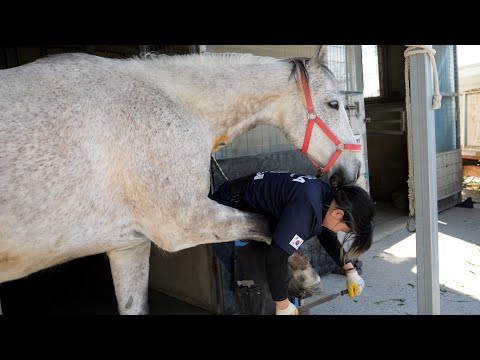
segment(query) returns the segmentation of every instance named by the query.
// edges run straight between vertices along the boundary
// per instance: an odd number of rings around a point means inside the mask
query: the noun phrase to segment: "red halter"
[[[324,174],[331,168],[342,152],[343,150],[360,151],[362,148],[361,144],[344,144],[339,140],[322,120],[318,116],[315,112],[311,96],[308,82],[303,71],[300,71],[303,89],[308,110],[308,122],[303,146],[301,150],[303,154],[305,154],[312,163],[320,172]],[[332,157],[325,167],[319,166],[307,153],[313,128],[315,122],[335,144],[337,149]]]

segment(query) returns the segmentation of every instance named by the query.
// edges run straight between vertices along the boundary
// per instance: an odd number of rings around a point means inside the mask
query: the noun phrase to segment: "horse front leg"
[[[148,287],[149,265],[151,242],[149,241],[130,248],[110,251],[107,254],[109,258],[115,291],[119,312],[122,315],[133,315],[148,314]]]

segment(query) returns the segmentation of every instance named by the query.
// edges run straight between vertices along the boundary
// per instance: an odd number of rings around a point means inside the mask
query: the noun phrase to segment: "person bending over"
[[[331,186],[321,179],[313,176],[282,171],[263,171],[224,183],[209,197],[219,203],[245,211],[262,214],[269,220],[272,233],[272,241],[266,253],[266,271],[267,281],[272,297],[276,304],[276,315],[297,315],[299,310],[288,300],[288,289],[290,278],[288,259],[308,239],[317,236],[327,252],[347,274],[347,288],[351,298],[360,295],[364,287],[364,280],[359,276],[352,260],[357,258],[371,247],[373,234],[374,203],[367,191],[356,185],[344,185],[342,173],[335,173],[330,180]],[[340,231],[346,233],[344,244],[340,244],[336,234]],[[216,243],[213,248],[220,252],[225,243]],[[343,246],[346,242],[350,245],[347,252]]]

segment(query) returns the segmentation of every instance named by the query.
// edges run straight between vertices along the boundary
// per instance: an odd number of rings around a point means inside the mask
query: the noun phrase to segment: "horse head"
[[[334,75],[327,66],[327,46],[320,46],[317,50],[315,55],[310,59],[288,59],[295,64],[293,73],[297,79],[298,89],[297,100],[285,112],[285,117],[283,121],[283,126],[289,140],[306,155],[325,177],[327,182],[331,174],[339,170],[343,172],[347,184],[355,182],[359,177],[361,161],[361,147],[357,142],[354,136],[345,107],[345,98]]]

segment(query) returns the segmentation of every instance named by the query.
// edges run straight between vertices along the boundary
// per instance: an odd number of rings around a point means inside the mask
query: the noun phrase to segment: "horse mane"
[[[290,58],[282,60],[293,64],[291,74],[290,76],[294,76],[294,77],[298,82],[297,75],[297,67],[305,74],[307,81],[309,80],[309,74],[306,68],[310,59],[306,57],[298,57],[296,58]],[[320,68],[324,70],[325,72],[330,78],[335,86],[336,86],[339,92],[341,88],[335,75],[328,67],[329,66],[320,63]]]
[[[274,57],[259,56],[248,53],[212,53],[208,52],[203,54],[193,54],[171,55],[162,54],[154,52],[149,52],[136,55],[127,60],[141,61],[146,60],[155,60],[167,64],[176,64],[178,65],[187,64],[193,61],[200,63],[226,63],[235,65],[239,65],[256,63],[260,64],[277,63],[282,61],[282,59],[272,58]]]
[[[298,68],[303,72],[306,77],[306,78],[308,82],[309,76],[306,68],[309,58],[302,57],[298,57],[296,58],[292,58],[284,59],[283,61],[285,62],[292,63],[292,68],[290,76],[291,77],[293,76],[298,82],[297,75],[297,68]]]
[[[300,84],[297,68],[305,74],[307,81],[309,81],[309,74],[307,70],[307,65],[311,58],[305,57],[299,57],[283,59],[265,56],[259,56],[249,53],[213,53],[209,52],[201,54],[193,54],[171,55],[162,54],[154,52],[147,52],[139,55],[135,55],[131,58],[126,60],[135,61],[157,61],[163,65],[189,66],[190,65],[204,65],[219,66],[223,65],[238,66],[256,64],[269,64],[281,66],[286,63],[290,64],[290,78],[293,77],[296,82]],[[342,88],[334,74],[324,63],[319,66],[330,79],[339,93]]]
[[[187,66],[191,64],[216,65],[232,65],[237,66],[255,64],[278,64],[291,63],[291,68],[290,77],[293,77],[298,83],[297,72],[298,68],[305,74],[308,82],[309,76],[306,68],[310,59],[306,57],[301,57],[281,59],[265,56],[259,56],[249,53],[213,53],[209,52],[202,54],[192,54],[170,55],[153,52],[146,52],[126,58],[115,58],[109,60],[133,62],[141,62],[154,61],[163,65],[167,65]],[[60,60],[74,60],[89,57],[90,61],[96,58],[100,61],[103,57],[92,55],[85,53],[63,53],[61,54],[51,54],[35,61],[36,63],[41,62],[48,62]],[[333,72],[325,65],[322,64],[320,66],[331,79],[337,88],[340,90],[340,86]]]

